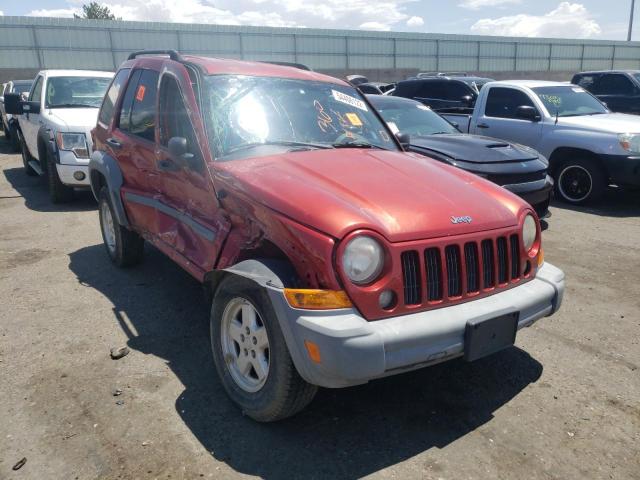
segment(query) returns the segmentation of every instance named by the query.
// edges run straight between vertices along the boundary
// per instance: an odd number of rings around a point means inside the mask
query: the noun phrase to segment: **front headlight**
[[[362,235],[350,240],[346,247],[342,256],[342,263],[345,273],[352,282],[358,285],[372,283],[380,274],[384,264],[384,253],[381,245],[371,237]]]
[[[87,142],[86,141],[86,137],[84,133],[78,133],[58,132],[56,135],[56,141],[59,149],[73,152],[77,158],[89,158]]]
[[[533,246],[536,239],[537,233],[537,229],[536,222],[534,218],[530,213],[525,218],[523,225],[522,232],[522,236],[525,249],[527,253],[530,251]]]
[[[640,134],[625,133],[618,135],[619,143],[623,149],[632,153],[640,153]]]

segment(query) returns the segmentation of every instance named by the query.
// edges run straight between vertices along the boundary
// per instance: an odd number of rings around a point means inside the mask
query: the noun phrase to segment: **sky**
[[[626,39],[631,0],[585,0],[571,1],[549,0],[287,0],[106,0],[99,3],[108,6],[117,16],[126,20],[245,25],[353,29],[370,30],[542,37],[609,39]],[[70,17],[88,0],[31,0],[11,1],[1,0],[0,14],[11,15]],[[640,40],[640,26],[634,29],[634,40]],[[636,23],[640,23],[640,5],[636,13]]]

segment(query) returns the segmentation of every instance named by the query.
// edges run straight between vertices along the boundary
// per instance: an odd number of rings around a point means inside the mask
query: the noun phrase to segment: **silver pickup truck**
[[[491,82],[484,85],[479,94],[472,115],[442,114],[446,119],[455,124],[464,132],[484,135],[526,145],[539,151],[550,160],[550,172],[555,180],[556,194],[564,200],[573,204],[581,204],[598,201],[609,184],[640,188],[640,118],[635,115],[611,113],[603,103],[579,86],[556,82],[519,80]]]

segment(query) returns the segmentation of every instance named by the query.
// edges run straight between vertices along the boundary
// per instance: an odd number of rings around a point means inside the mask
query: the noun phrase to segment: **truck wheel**
[[[18,131],[17,127],[13,124],[5,127],[5,136],[7,136],[11,146],[13,152],[20,152],[20,144],[18,135]]]
[[[277,421],[293,415],[309,405],[318,388],[304,381],[295,368],[271,303],[264,289],[249,279],[233,275],[225,278],[217,290],[212,307],[210,321],[211,342],[216,370],[228,395],[242,409],[243,413],[260,422]]]
[[[566,160],[561,163],[556,170],[556,180],[555,185],[556,193],[562,200],[575,205],[581,205],[595,202],[601,199],[607,186],[606,177],[599,165],[594,161],[590,159],[577,159],[575,160]]]
[[[136,233],[120,225],[117,221],[107,188],[102,186],[99,196],[99,218],[103,240],[106,249],[109,256],[113,263],[122,268],[132,266],[141,262],[143,257],[144,245],[144,239]]]
[[[25,141],[20,131],[16,130],[17,137],[21,153],[23,164],[24,170],[25,168],[25,173],[29,176],[37,176],[37,172],[29,165],[29,161],[33,160],[33,158],[29,152]]]
[[[47,177],[47,181],[49,190],[50,201],[55,204],[63,203],[67,203],[73,200],[74,196],[74,192],[73,188],[63,184],[59,177],[57,170],[55,161],[47,154],[45,161],[46,161],[46,169],[45,173]]]

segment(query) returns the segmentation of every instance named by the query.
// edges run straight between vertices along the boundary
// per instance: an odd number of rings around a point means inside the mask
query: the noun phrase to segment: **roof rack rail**
[[[167,55],[172,60],[182,62],[184,58],[175,50],[168,49],[166,50],[142,50],[133,52],[128,56],[127,60],[131,60],[136,58],[140,56],[151,55]]]
[[[299,63],[292,62],[278,61],[259,61],[259,63],[273,64],[274,65],[291,67],[296,68],[301,70],[312,71],[312,69],[306,65]]]

